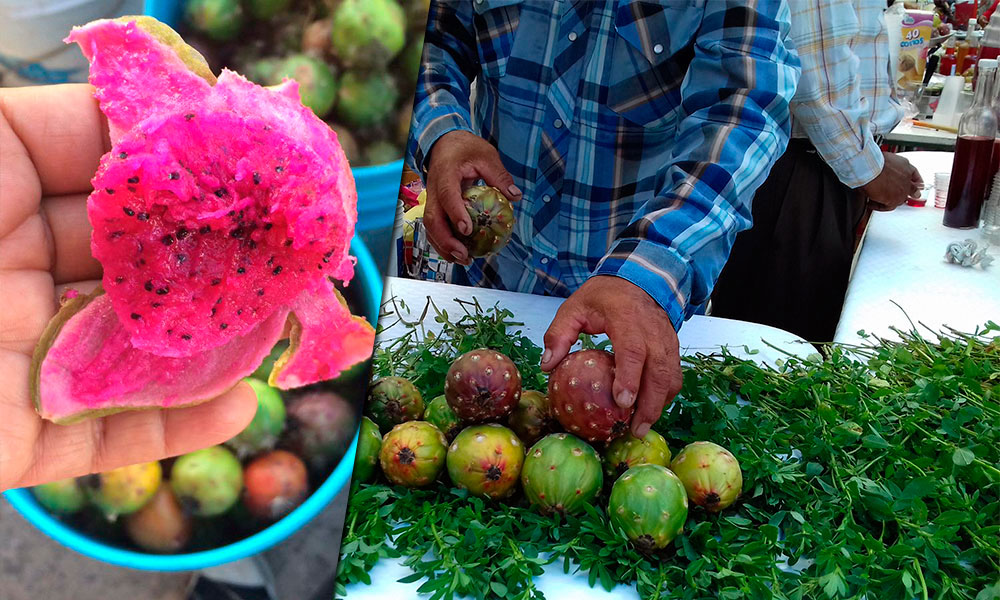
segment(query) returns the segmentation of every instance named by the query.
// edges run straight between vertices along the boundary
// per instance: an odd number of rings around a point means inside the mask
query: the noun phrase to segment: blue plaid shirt
[[[568,296],[593,275],[615,275],[640,286],[665,309],[676,329],[706,302],[738,232],[749,227],[751,196],[785,148],[789,137],[789,107],[800,73],[797,57],[786,44],[790,13],[782,0],[720,0],[608,1],[432,0],[407,155],[411,168],[425,176],[429,153],[439,137],[453,130],[473,131],[494,145],[524,196],[515,206],[517,222],[511,242],[499,253],[457,271],[456,282],[538,294]],[[476,80],[474,113],[470,105],[471,81]]]

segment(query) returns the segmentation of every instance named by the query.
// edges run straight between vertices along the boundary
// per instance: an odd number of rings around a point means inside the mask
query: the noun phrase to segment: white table
[[[964,331],[972,331],[989,320],[1000,321],[1000,262],[984,270],[979,267],[966,268],[944,262],[944,257],[948,243],[969,238],[981,242],[981,230],[955,230],[942,226],[943,211],[933,207],[933,188],[927,191],[930,199],[925,207],[918,208],[903,206],[891,212],[876,212],[872,216],[847,293],[844,307],[834,341],[853,343],[859,342],[858,329],[896,340],[889,326],[909,329],[907,317],[892,301],[898,303],[914,323],[923,323],[937,331],[944,325]],[[925,182],[932,183],[935,172],[950,172],[953,156],[952,152],[914,152],[902,154],[918,168]],[[1000,259],[1000,250],[995,247],[990,252]]]
[[[954,149],[957,135],[953,133],[930,128],[913,126],[912,121],[906,120],[901,122],[888,134],[883,137],[885,143],[897,145],[916,145],[926,147],[932,147],[944,149]]]
[[[420,315],[429,296],[438,308],[447,310],[450,316],[465,314],[454,299],[471,300],[475,297],[483,308],[491,307],[497,302],[514,313],[514,320],[523,322],[522,333],[540,345],[543,335],[563,299],[388,277],[383,303],[387,309],[396,310],[389,300],[394,297],[405,319],[412,320]],[[689,354],[714,352],[726,345],[733,354],[771,365],[785,356],[764,344],[762,339],[802,358],[813,352],[813,347],[794,335],[771,327],[715,317],[695,316],[682,327],[679,337],[682,353]],[[638,596],[635,585],[617,587],[610,592],[588,586],[585,574],[565,575],[560,561],[546,568],[544,574],[536,579],[536,583],[549,599],[572,598],[576,600],[635,600]],[[411,573],[399,560],[382,560],[371,570],[372,586],[360,584],[348,586],[345,597],[351,600],[382,600],[386,598],[405,600],[422,597],[415,592],[423,581],[403,585],[397,581]],[[402,333],[402,326],[398,325],[383,332],[379,340],[391,339]],[[440,325],[433,322],[433,312],[423,321],[429,331],[440,331]],[[398,300],[403,300],[408,308],[402,309]],[[757,354],[748,354],[747,350],[759,350]],[[395,321],[390,316],[382,323]]]

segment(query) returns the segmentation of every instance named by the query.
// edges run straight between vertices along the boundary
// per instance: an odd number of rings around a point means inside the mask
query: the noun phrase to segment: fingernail
[[[464,235],[469,235],[471,232],[471,225],[465,221],[461,221],[458,225],[459,231]]]
[[[456,251],[452,253],[452,257],[457,261],[461,263],[465,261],[465,257],[460,253]]]
[[[616,400],[619,406],[624,407],[628,407],[633,404],[635,399],[633,394],[628,390],[622,390],[618,395]]]
[[[512,184],[508,187],[507,191],[513,196],[521,196],[522,194],[521,190],[516,186],[516,185]]]
[[[545,349],[542,356],[541,361],[542,364],[546,364],[551,360],[552,356],[552,351],[548,349]]]
[[[637,427],[635,433],[635,437],[640,438],[644,438],[649,432],[651,428],[650,424],[644,423]]]

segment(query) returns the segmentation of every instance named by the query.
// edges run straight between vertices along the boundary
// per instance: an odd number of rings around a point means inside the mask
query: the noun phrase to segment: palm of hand
[[[257,405],[252,391],[244,383],[211,402],[184,409],[128,412],[69,425],[58,425],[42,420],[33,408],[29,393],[29,373],[32,352],[45,326],[58,309],[58,296],[69,287],[88,293],[99,281],[101,268],[90,252],[90,227],[86,215],[86,200],[100,156],[110,148],[107,126],[92,96],[92,88],[86,84],[0,90],[0,263],[0,484],[0,490],[31,485],[175,455],[222,442],[236,434],[251,420]]]

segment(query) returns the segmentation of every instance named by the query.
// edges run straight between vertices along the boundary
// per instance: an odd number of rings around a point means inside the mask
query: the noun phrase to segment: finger
[[[543,337],[544,349],[541,361],[541,368],[547,372],[555,368],[565,357],[573,345],[578,339],[580,334],[586,327],[586,317],[582,313],[575,302],[568,300],[561,305]]]
[[[507,198],[512,201],[516,201],[520,200],[522,196],[522,192],[515,184],[512,177],[503,164],[498,155],[494,151],[479,158],[475,163],[478,173],[487,184],[503,191]]]
[[[93,96],[93,88],[85,83],[3,89],[0,93],[0,107],[13,130],[26,149],[37,172],[44,195],[58,195],[90,191],[90,181],[96,171],[100,157],[110,149],[107,124]]]
[[[467,209],[462,194],[461,184],[462,178],[449,174],[449,176],[437,179],[435,187],[435,200],[456,230],[463,235],[469,235],[472,231],[472,221]]]
[[[655,422],[661,417],[664,407],[670,403],[680,390],[682,382],[679,353],[670,354],[666,348],[660,348],[656,350],[650,349],[643,371],[638,400],[631,424],[633,435],[640,438],[644,437]]]
[[[3,196],[0,200],[0,237],[4,237],[19,227],[33,215],[37,214],[41,195],[41,185],[27,150],[9,124],[5,115],[0,120],[0,190],[3,190]],[[2,93],[0,95],[0,110],[4,109]]]
[[[613,387],[613,392],[616,402],[619,406],[626,407],[633,405],[637,399],[647,354],[647,350],[642,329],[632,324],[622,325],[618,322],[613,326],[608,328],[608,336],[614,349],[615,361],[615,371]]]
[[[30,356],[37,341],[51,317],[55,314],[57,306],[53,293],[53,283],[51,275],[45,271],[0,271],[0,286],[4,299],[3,308],[0,312],[0,348],[24,354]]]
[[[78,194],[44,198],[42,204],[43,213],[51,231],[55,257],[52,272],[55,283],[63,283],[88,279],[97,279],[101,277],[102,271],[101,265],[91,254],[90,242],[92,229],[87,219],[86,194]]]
[[[423,220],[428,237],[440,255],[447,260],[453,260],[465,265],[468,261],[468,253],[465,247],[454,235],[452,230],[441,213],[436,201],[432,203],[429,196]]]

